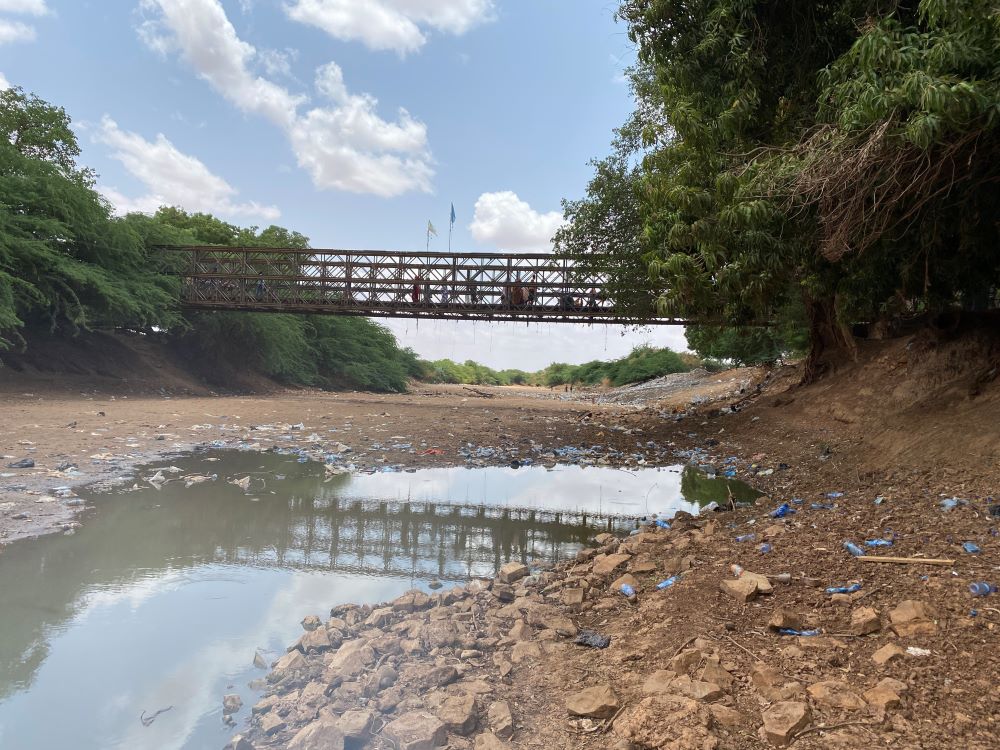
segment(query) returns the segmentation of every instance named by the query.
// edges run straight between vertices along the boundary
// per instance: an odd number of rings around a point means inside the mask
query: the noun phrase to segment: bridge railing
[[[577,268],[571,260],[547,254],[404,252],[271,248],[238,248],[211,246],[163,247],[172,260],[171,267],[183,277],[183,303],[197,308],[319,312],[396,317],[472,318],[545,320],[574,318],[600,322],[626,322],[616,313],[614,300],[606,293],[607,275]]]

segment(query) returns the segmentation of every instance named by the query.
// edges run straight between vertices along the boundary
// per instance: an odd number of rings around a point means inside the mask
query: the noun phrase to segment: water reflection
[[[186,473],[216,472],[220,479],[184,488],[182,481],[127,494],[100,497],[77,534],[10,545],[0,556],[0,747],[150,748],[212,748],[225,744],[219,697],[233,685],[247,704],[256,700],[245,684],[257,674],[249,667],[255,648],[279,649],[294,637],[300,617],[346,601],[383,601],[434,578],[454,580],[492,572],[509,559],[557,561],[571,554],[597,530],[629,526],[637,515],[698,507],[682,497],[680,469],[633,473],[593,469],[444,469],[425,472],[325,478],[324,468],[273,455],[231,454],[209,464],[201,456],[177,463]],[[139,713],[174,705],[149,728],[139,724]],[[253,475],[249,496],[225,479]],[[725,500],[715,487],[706,499]]]

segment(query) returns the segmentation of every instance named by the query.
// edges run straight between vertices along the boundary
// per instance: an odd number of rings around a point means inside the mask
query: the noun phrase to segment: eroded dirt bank
[[[19,458],[32,453],[37,467],[1,481],[51,485],[56,461],[76,461],[81,469],[113,472],[158,451],[216,440],[309,446],[311,435],[352,446],[356,466],[501,463],[565,446],[603,445],[602,458],[614,463],[695,461],[750,481],[769,494],[754,506],[688,519],[622,539],[601,537],[572,564],[555,570],[504,568],[496,578],[430,596],[416,592],[383,606],[307,613],[302,635],[270,672],[271,695],[234,713],[238,748],[423,747],[600,747],[747,748],[789,744],[799,747],[995,747],[1000,669],[998,594],[974,599],[967,588],[975,581],[1000,582],[996,489],[1000,478],[1000,403],[993,344],[913,339],[871,346],[854,364],[815,386],[797,388],[795,369],[779,372],[735,414],[719,412],[748,393],[680,414],[684,403],[614,406],[591,403],[592,393],[567,402],[550,393],[498,391],[492,400],[447,387],[399,397],[297,393],[264,398],[97,398],[45,394],[5,396],[0,450]],[[52,525],[37,510],[62,504],[17,491],[16,505],[3,510],[8,539],[23,533],[14,508],[29,507],[39,530]],[[844,551],[847,539],[874,555],[918,559],[899,564],[866,561]],[[573,644],[574,637],[587,628],[611,639],[603,650]],[[634,601],[619,593],[622,581],[637,589]],[[892,541],[892,547],[864,547],[869,538]],[[819,633],[805,636],[781,634],[780,629]],[[785,503],[795,513],[769,515]],[[733,563],[750,572],[736,578]]]

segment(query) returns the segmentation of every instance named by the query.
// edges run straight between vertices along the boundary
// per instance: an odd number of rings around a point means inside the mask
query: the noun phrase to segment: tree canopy
[[[812,347],[811,375],[851,345],[847,325],[901,314],[987,304],[1000,279],[997,123],[1000,115],[1000,13],[989,0],[923,0],[919,2],[728,0],[624,0],[618,11],[637,47],[639,64],[632,77],[638,110],[626,127],[625,151],[636,166],[625,168],[619,134],[614,157],[600,163],[584,202],[568,202],[560,251],[612,253],[625,291],[638,288],[636,304],[652,294],[658,314],[699,320],[721,336],[733,326],[770,325],[792,304],[801,304]],[[645,273],[645,284],[635,285],[637,263]],[[616,226],[614,238],[601,231],[605,226]]]

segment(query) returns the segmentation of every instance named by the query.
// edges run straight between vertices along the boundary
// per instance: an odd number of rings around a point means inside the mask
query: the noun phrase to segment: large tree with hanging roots
[[[624,0],[618,11],[638,49],[639,140],[631,154],[639,156],[629,182],[627,210],[613,214],[637,217],[626,230],[636,242],[606,243],[586,226],[603,226],[591,214],[610,202],[596,179],[584,201],[568,204],[562,250],[617,253],[632,287],[651,311],[727,328],[768,324],[793,300],[805,313],[811,348],[805,375],[810,380],[853,351],[849,324],[885,322],[903,315],[926,314],[951,308],[980,309],[995,304],[1000,269],[1000,6],[993,0]],[[645,284],[634,284],[637,259],[647,275]]]

